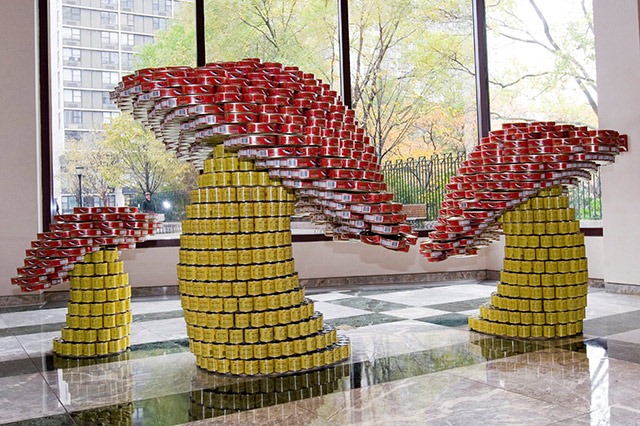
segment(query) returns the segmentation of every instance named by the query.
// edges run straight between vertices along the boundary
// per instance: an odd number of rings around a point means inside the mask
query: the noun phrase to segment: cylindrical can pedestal
[[[267,172],[255,170],[253,162],[240,160],[234,153],[225,152],[222,145],[217,145],[213,158],[205,161],[204,173],[199,178],[199,188],[192,192],[181,239],[180,262],[177,268],[182,305],[184,310],[191,351],[196,355],[197,365],[209,371],[237,375],[255,375],[303,371],[330,365],[349,357],[349,345],[347,339],[339,339],[334,329],[324,324],[322,314],[315,312],[313,302],[304,296],[304,289],[300,287],[292,256],[290,222],[295,200],[293,192],[270,178]]]
[[[568,207],[568,197],[563,194],[561,185],[542,190],[538,194],[512,211],[506,212],[501,219],[506,241],[504,264],[497,290],[491,296],[491,302],[481,306],[479,316],[469,318],[469,325],[472,330],[494,335],[523,338],[551,338],[572,336],[582,332],[582,323],[585,316],[588,282],[587,262],[583,235],[573,209]]]

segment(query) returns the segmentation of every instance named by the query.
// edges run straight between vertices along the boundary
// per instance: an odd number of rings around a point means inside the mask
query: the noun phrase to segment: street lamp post
[[[83,207],[83,198],[82,183],[82,179],[84,168],[83,166],[76,166],[76,172],[78,177],[79,189],[78,205],[79,207]]]

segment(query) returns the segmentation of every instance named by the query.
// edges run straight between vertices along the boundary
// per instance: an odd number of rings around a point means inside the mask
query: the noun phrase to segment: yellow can
[[[265,325],[269,326],[273,326],[278,324],[279,322],[279,316],[277,311],[273,310],[269,311],[264,312],[264,321]]]
[[[104,327],[107,328],[114,328],[116,325],[116,318],[117,314],[115,315],[106,315],[102,317],[102,322],[104,323]],[[98,327],[98,328],[102,328],[102,324]]]
[[[251,242],[251,234],[249,233],[238,233],[240,234],[236,234],[236,242],[238,249],[249,249],[252,247]],[[252,252],[249,250],[243,250],[250,254]]]
[[[244,264],[240,264],[236,266],[236,279],[240,281],[247,281],[251,279],[252,277],[252,269],[251,265],[247,264],[243,265]]]
[[[254,280],[259,280],[263,279],[265,275],[264,274],[265,270],[264,269],[264,264],[260,263],[253,263],[255,264],[251,264],[251,278]]]
[[[229,342],[232,344],[236,344],[243,343],[244,341],[244,330],[240,329],[229,329]]]
[[[257,359],[263,359],[267,357],[268,355],[268,344],[267,344],[261,343],[263,344],[254,344],[253,347],[253,357]]]
[[[220,267],[221,271],[222,280],[230,282],[231,281],[235,281],[236,279],[236,267],[235,265],[233,266],[224,266]],[[229,289],[229,296],[231,292],[230,286]]]
[[[274,340],[278,341],[282,341],[286,339],[287,337],[287,329],[286,325],[278,325],[273,327],[274,333]]]
[[[266,313],[264,312],[252,312],[250,315],[250,321],[251,327],[257,327],[255,328],[264,327],[265,323],[265,319]],[[272,325],[276,325],[274,324],[269,324]]]
[[[234,315],[230,313],[226,313],[222,314],[222,313],[218,315],[219,319],[219,325],[221,328],[228,329],[233,327],[234,325]]]
[[[229,341],[229,330],[226,328],[220,328],[215,330],[215,341],[218,343],[225,343]]]
[[[90,306],[89,310],[91,312],[84,315],[98,316],[102,316],[104,313],[103,308],[103,304],[99,303],[96,303],[89,305]],[[85,311],[89,307],[83,307],[85,306],[84,304],[82,308],[81,306],[81,311]],[[83,313],[80,314],[83,315]]]
[[[274,373],[274,364],[273,359],[261,359],[259,362],[259,366],[260,374],[270,374]]]
[[[274,369],[275,373],[285,373],[289,371],[289,367],[287,358],[279,358],[274,361]]]
[[[265,311],[267,308],[267,300],[265,296],[258,296],[253,298],[253,303],[255,312],[256,311]],[[265,322],[267,321],[265,315]]]
[[[253,298],[249,297],[240,297],[238,300],[238,311],[243,312],[250,312],[254,310],[253,305]]]
[[[273,332],[273,328],[271,327],[264,327],[259,329],[260,337],[259,336],[259,341],[265,343],[270,343],[274,341],[273,336],[274,338]]]
[[[263,250],[264,252],[265,258],[265,262],[276,262],[279,260],[277,256],[277,249],[274,247],[268,247]],[[271,272],[275,273],[275,270]]]
[[[281,292],[285,290],[276,290],[276,282],[280,279],[278,278],[273,278],[271,279],[266,279],[262,281],[262,286],[264,295],[265,294],[271,294],[277,292]]]
[[[277,358],[281,357],[282,353],[281,350],[281,346],[280,342],[270,342],[272,343],[268,343],[268,356],[271,358]]]

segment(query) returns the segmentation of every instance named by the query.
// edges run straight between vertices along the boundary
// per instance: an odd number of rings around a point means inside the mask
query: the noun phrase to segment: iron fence
[[[438,155],[385,162],[382,168],[389,191],[395,193],[394,200],[404,204],[424,206],[424,217],[418,217],[413,220],[413,224],[416,229],[429,229],[437,218],[446,191],[445,187],[451,176],[457,174],[458,170],[467,155],[463,152]],[[596,171],[591,180],[581,182],[569,191],[570,206],[576,210],[576,219],[597,220],[602,219],[601,200],[600,172]]]
[[[601,177],[600,168],[592,174],[591,179],[582,181],[577,185],[569,190],[569,201],[570,207],[574,208],[576,213],[576,218],[580,220],[602,220],[601,187]]]

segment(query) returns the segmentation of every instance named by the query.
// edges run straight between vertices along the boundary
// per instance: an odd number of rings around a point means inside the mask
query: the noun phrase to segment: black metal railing
[[[416,217],[412,219],[413,224],[416,229],[428,229],[437,218],[446,190],[446,185],[452,176],[457,174],[462,162],[466,157],[466,153],[461,152],[384,162],[382,168],[389,191],[395,193],[394,200],[407,205],[424,205],[424,217]],[[598,220],[602,219],[601,199],[600,172],[596,171],[591,180],[583,181],[576,187],[571,189],[569,194],[570,204],[576,211],[576,218],[582,220]]]
[[[580,220],[602,220],[601,185],[601,177],[600,168],[592,174],[592,179],[581,181],[576,187],[569,189],[569,201],[570,207],[574,208],[576,213],[576,218]]]

